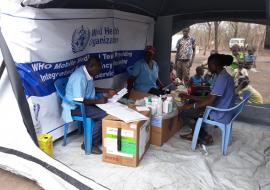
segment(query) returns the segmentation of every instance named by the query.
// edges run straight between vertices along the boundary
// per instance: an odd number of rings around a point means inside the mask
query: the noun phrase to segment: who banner
[[[127,74],[127,68],[131,66],[138,60],[143,58],[143,50],[145,46],[153,44],[153,38],[154,22],[152,18],[139,15],[114,10],[58,9],[37,9],[29,7],[21,7],[6,0],[1,3],[1,29],[12,55],[19,73],[21,77],[30,108],[33,120],[37,133],[50,133],[54,135],[54,138],[59,138],[62,134],[62,130],[63,121],[61,117],[61,101],[57,96],[54,86],[54,83],[58,78],[67,77],[79,66],[83,64],[92,56],[99,56],[102,61],[102,72],[94,78],[96,86],[105,87],[122,88],[126,82]]]

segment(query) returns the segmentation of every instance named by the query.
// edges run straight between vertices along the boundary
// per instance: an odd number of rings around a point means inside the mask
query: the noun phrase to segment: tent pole
[[[158,17],[158,18],[155,24],[154,43],[154,45],[157,49],[156,59],[159,65],[159,72],[160,70],[159,76],[161,81],[162,81],[165,86],[171,83],[171,81],[169,77],[170,73],[171,48],[172,26],[173,18],[170,16],[165,16],[161,17]]]
[[[3,60],[2,63],[0,67],[0,80],[1,78],[5,68],[5,62]]]
[[[24,91],[20,77],[16,69],[14,61],[8,47],[4,38],[2,34],[1,27],[0,29],[0,47],[3,57],[8,74],[9,79],[11,83],[11,85],[19,107],[23,121],[26,127],[27,131],[36,145],[38,145],[37,140],[36,134],[31,115],[28,103],[25,96]]]

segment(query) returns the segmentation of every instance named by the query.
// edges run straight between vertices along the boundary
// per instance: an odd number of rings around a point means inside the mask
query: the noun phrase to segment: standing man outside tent
[[[194,38],[190,37],[189,32],[190,32],[190,28],[187,28],[183,29],[183,36],[182,38],[178,40],[176,47],[177,50],[175,64],[175,68],[177,75],[177,77],[184,81],[184,82],[186,86],[189,80],[190,70],[190,69],[194,60],[195,54],[195,46],[196,46]]]

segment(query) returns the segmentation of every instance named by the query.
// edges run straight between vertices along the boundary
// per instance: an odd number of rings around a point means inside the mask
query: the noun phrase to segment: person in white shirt
[[[232,75],[234,78],[235,86],[238,86],[238,82],[241,77],[248,77],[248,73],[247,68],[246,70],[243,66],[243,64],[239,64],[239,67],[233,71]]]

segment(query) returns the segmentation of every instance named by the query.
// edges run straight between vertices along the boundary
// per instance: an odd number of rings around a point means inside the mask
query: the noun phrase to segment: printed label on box
[[[134,132],[135,131],[122,129],[121,132],[121,151],[118,151],[117,146],[117,128],[110,128],[108,127],[106,131],[106,137],[104,140],[104,146],[106,147],[107,153],[116,155],[128,157],[132,157],[135,155],[136,155],[137,148],[136,147],[136,142],[134,138]]]
[[[161,129],[162,125],[162,117],[160,116],[155,117],[157,116],[153,116],[151,119],[151,125],[156,127],[160,127]]]

